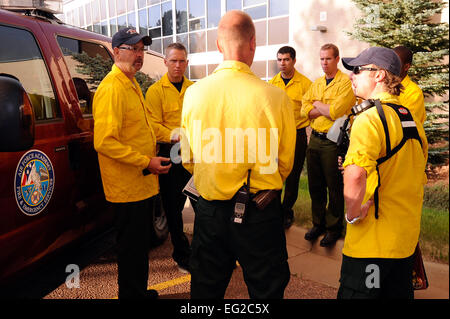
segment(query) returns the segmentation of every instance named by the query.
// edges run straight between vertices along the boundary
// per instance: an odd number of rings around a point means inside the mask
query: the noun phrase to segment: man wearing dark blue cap
[[[373,47],[364,51],[355,58],[343,58],[343,63],[346,68],[353,71],[351,78],[354,91],[356,96],[371,102],[369,106],[356,116],[351,129],[350,144],[344,163],[344,195],[346,206],[346,219],[348,224],[344,247],[338,298],[395,298],[410,299],[414,297],[412,282],[413,259],[419,236],[424,184],[426,180],[425,171],[428,144],[422,127],[405,107],[401,106],[398,97],[402,88],[400,75],[402,62],[391,48]]]
[[[119,299],[151,299],[159,296],[155,290],[147,291],[149,238],[152,221],[152,213],[155,197],[158,193],[158,174],[166,174],[171,166],[162,166],[161,163],[170,159],[156,156],[156,141],[150,119],[145,110],[147,106],[139,85],[134,77],[143,65],[145,45],[151,45],[151,37],[139,35],[133,28],[126,28],[116,33],[112,39],[114,62],[112,69],[101,82],[95,94],[93,105],[94,127],[94,146],[98,155],[105,197],[113,205],[115,212],[115,224],[117,232],[117,252]]]

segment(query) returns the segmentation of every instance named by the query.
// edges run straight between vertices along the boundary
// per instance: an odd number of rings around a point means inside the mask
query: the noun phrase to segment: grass
[[[449,189],[448,185],[442,184],[437,184],[432,186],[426,186],[424,193],[424,200],[421,223],[421,231],[419,240],[423,256],[425,260],[433,261],[443,263],[449,263]],[[294,206],[295,222],[299,226],[307,228],[312,227],[311,214],[311,202],[308,187],[307,175],[303,173],[300,180],[299,189],[299,195]]]

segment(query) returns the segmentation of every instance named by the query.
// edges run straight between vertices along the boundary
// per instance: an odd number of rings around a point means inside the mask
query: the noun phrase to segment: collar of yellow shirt
[[[219,72],[219,71],[227,69],[237,71],[244,72],[249,74],[254,75],[249,66],[243,62],[231,60],[228,60],[224,61],[215,69],[213,73]]]

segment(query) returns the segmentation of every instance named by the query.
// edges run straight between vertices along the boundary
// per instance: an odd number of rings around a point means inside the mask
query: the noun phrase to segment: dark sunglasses
[[[376,71],[380,70],[376,68],[365,67],[359,66],[357,66],[353,68],[353,72],[355,75],[361,73],[363,71]]]

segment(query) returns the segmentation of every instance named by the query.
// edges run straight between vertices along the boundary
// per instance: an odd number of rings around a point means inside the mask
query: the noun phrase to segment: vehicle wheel
[[[160,195],[158,194],[155,199],[154,203],[153,212],[153,221],[151,229],[150,244],[152,248],[156,247],[164,243],[167,238],[169,233],[167,220],[166,215],[164,211]]]

